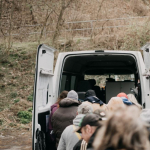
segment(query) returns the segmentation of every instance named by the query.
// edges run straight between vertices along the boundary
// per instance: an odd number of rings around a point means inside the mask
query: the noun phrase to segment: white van
[[[81,51],[67,52],[59,53],[54,71],[53,72],[54,56],[55,49],[41,44],[38,48],[35,72],[34,98],[33,101],[33,122],[32,126],[33,132],[32,131],[33,140],[32,142],[33,146],[33,150],[36,150],[36,146],[39,141],[37,135],[39,131],[42,131],[44,137],[47,131],[47,125],[48,119],[50,112],[50,106],[55,103],[60,92],[64,90],[73,90],[77,91],[80,99],[84,99],[84,93],[89,89],[94,89],[97,94],[101,93],[99,96],[106,104],[112,96],[116,96],[120,92],[129,93],[138,89],[137,96],[138,102],[145,108],[150,108],[150,55],[149,46],[147,45],[143,48],[144,58],[144,62],[140,52],[136,51],[119,51],[101,50]],[[49,143],[46,139],[46,145]]]

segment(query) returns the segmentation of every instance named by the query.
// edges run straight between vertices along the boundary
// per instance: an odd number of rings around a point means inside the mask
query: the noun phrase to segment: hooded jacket
[[[52,121],[53,131],[55,135],[56,139],[56,146],[59,142],[59,140],[64,129],[68,126],[72,124],[73,124],[73,119],[76,117],[78,105],[80,104],[80,102],[76,100],[70,98],[66,98],[62,100],[61,100],[59,104],[59,107],[55,112],[52,117]]]
[[[89,96],[91,97],[87,97],[84,101],[88,101],[92,103],[96,103],[100,104],[100,106],[104,104],[102,101],[95,96]]]
[[[103,101],[102,101],[98,98],[97,98],[94,90],[89,90],[85,93],[85,97],[86,97],[84,101],[87,101],[92,103],[96,103],[100,104],[100,106],[104,104]]]
[[[73,148],[78,141],[79,141],[81,137],[79,133],[74,133],[74,129],[79,126],[81,120],[85,114],[80,114],[78,115],[77,115],[75,119],[73,121],[73,125],[71,125],[67,127],[66,127],[61,136],[57,150],[73,150]]]

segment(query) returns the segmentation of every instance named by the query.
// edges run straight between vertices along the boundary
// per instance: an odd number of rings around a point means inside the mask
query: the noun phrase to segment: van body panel
[[[143,50],[143,54],[145,67],[144,69],[143,76],[145,80],[145,98],[147,103],[146,104],[147,106],[145,107],[150,108],[150,43],[148,43],[142,47],[141,50]]]
[[[37,56],[36,61],[36,65],[35,82],[34,89],[33,108],[33,134],[32,132],[33,138],[33,144],[32,142],[33,149],[35,149],[36,137],[36,133],[37,129],[41,130],[40,124],[38,124],[38,114],[47,110],[49,110],[49,105],[53,98],[52,93],[53,95],[53,69],[54,55],[55,49],[49,47],[45,45],[40,45],[38,48]]]

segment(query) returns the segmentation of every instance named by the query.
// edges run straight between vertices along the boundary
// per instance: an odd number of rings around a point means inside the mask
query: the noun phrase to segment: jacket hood
[[[124,104],[129,105],[133,105],[133,103],[129,101],[126,97],[121,97],[122,100]]]
[[[52,112],[53,108],[57,107],[57,104],[53,104],[51,107],[51,110]]]
[[[80,105],[80,102],[77,100],[75,100],[70,98],[66,98],[62,100],[61,100],[59,104],[60,107],[67,107],[72,106],[76,106]]]
[[[79,126],[80,123],[82,118],[86,115],[84,114],[81,114],[77,115],[73,121],[73,123],[75,126]]]

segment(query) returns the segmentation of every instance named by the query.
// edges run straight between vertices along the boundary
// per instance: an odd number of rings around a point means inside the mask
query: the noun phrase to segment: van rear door
[[[35,143],[37,143],[36,135],[37,131],[41,131],[41,127],[39,123],[38,122],[38,114],[47,111],[45,110],[49,110],[49,106],[48,104],[52,101],[53,97],[52,95],[53,93],[53,69],[54,55],[55,49],[49,47],[45,45],[40,45],[38,48],[36,63],[35,78],[34,90],[33,109],[32,131],[32,149],[35,150]]]
[[[150,108],[150,43],[149,43],[145,45],[141,48],[143,51],[144,60],[145,66],[145,73],[144,71],[143,76],[145,76],[146,80],[145,85],[146,99],[146,108]]]

